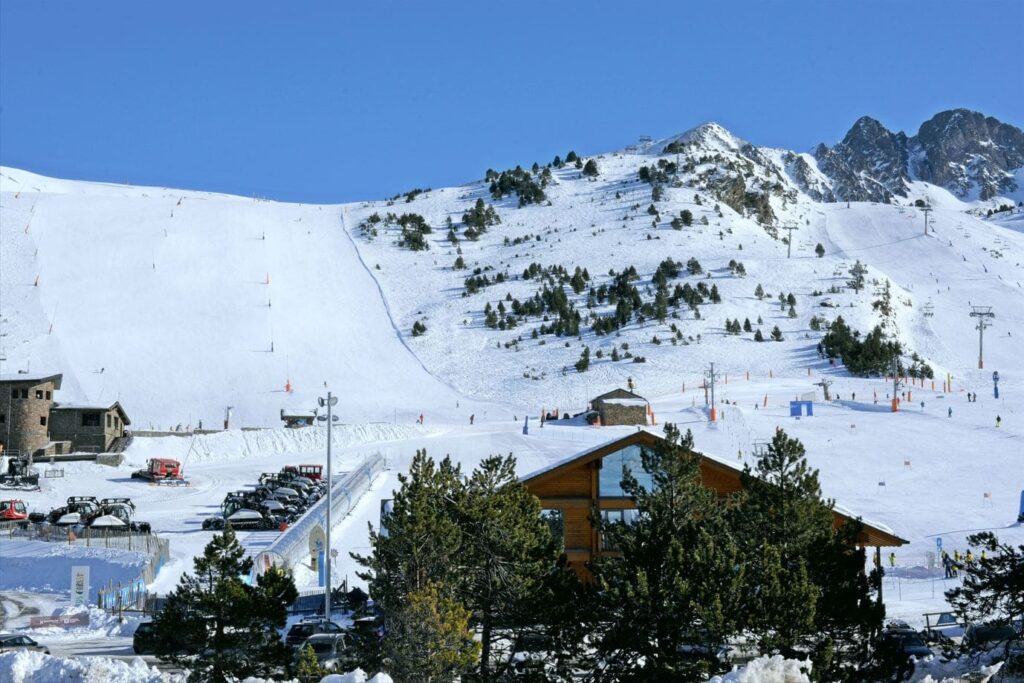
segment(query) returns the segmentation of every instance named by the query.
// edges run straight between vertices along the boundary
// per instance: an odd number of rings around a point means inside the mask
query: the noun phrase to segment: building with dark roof
[[[126,428],[131,421],[118,401],[111,404],[61,403],[53,405],[50,411],[50,442],[68,442],[72,452],[105,452],[110,450],[116,440],[125,436]]]

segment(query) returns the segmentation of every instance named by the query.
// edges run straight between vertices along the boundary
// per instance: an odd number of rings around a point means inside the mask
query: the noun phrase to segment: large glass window
[[[628,468],[631,473],[643,487],[649,490],[653,487],[650,475],[644,471],[641,458],[642,446],[632,445],[605,456],[602,460],[602,465],[599,478],[599,493],[601,497],[626,497],[626,493],[622,490],[621,483],[625,469]]]
[[[97,412],[98,413],[81,413],[81,422],[83,427],[97,427],[101,426],[101,414]]]

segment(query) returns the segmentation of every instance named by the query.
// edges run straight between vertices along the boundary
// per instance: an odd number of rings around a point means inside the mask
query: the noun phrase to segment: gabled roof
[[[634,399],[642,401],[646,403],[646,399],[634,393],[620,388],[618,388],[598,396],[591,400],[593,402],[608,399]]]
[[[646,446],[652,448],[667,442],[662,437],[644,430],[640,430],[604,443],[568,457],[520,478],[520,482],[526,485],[539,484],[554,478],[566,471],[592,462],[631,445]],[[891,529],[880,524],[871,524],[836,504],[832,511],[838,527],[851,521],[857,521],[863,526],[858,538],[858,544],[865,546],[901,546],[909,542],[895,535]],[[696,453],[701,459],[700,465],[703,479],[725,480],[729,482],[728,488],[719,493],[730,493],[741,490],[740,478],[741,470],[733,466],[700,453]]]
[[[311,419],[315,418],[316,414],[313,410],[289,409],[281,409],[280,413],[281,415],[281,419],[298,418],[307,419]]]
[[[111,404],[94,404],[86,403],[66,402],[55,404],[50,410],[94,411],[100,411],[105,412],[113,410],[117,411],[121,420],[124,425],[131,425],[130,419],[118,401]]]
[[[5,373],[0,375],[0,383],[26,383],[37,384],[52,380],[55,389],[60,389],[62,380],[62,373]]]

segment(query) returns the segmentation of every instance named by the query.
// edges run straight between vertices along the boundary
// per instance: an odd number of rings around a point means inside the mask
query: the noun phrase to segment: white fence
[[[307,560],[310,556],[309,543],[310,532],[319,524],[327,534],[331,532],[326,527],[327,495],[316,503],[297,521],[265,548],[265,552],[274,552],[281,556],[290,567]],[[339,521],[350,512],[361,497],[367,492],[375,478],[386,469],[386,462],[383,454],[375,453],[367,458],[355,469],[335,479],[332,489],[332,521]]]

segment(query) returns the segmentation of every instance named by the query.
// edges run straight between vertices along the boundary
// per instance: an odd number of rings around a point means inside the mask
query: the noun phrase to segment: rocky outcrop
[[[1024,131],[977,112],[961,109],[940,112],[921,126],[919,132],[910,142],[912,172],[915,177],[946,188],[961,198],[971,198],[976,194],[981,200],[1018,190],[1012,171],[1024,167]]]
[[[892,133],[876,120],[864,115],[857,121],[841,142],[830,149],[821,144],[815,149],[814,154],[820,169],[833,180],[833,194],[841,200],[889,202],[893,195],[907,196],[908,165],[907,138],[904,133]]]
[[[1024,166],[1024,132],[1014,126],[966,109],[957,109],[939,113],[921,126],[917,135],[909,139],[903,132],[893,133],[876,120],[866,116],[859,119],[840,143],[830,148],[820,144],[813,152],[820,170],[831,179],[834,198],[841,200],[888,202],[895,196],[906,196],[908,182],[911,178],[926,181],[947,189],[963,199],[976,198],[985,199],[1019,190],[1012,172]]]

